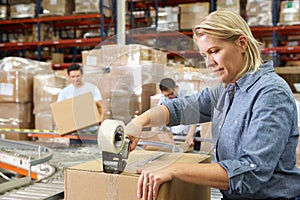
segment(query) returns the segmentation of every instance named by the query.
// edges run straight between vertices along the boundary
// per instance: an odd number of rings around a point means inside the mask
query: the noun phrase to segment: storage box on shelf
[[[272,26],[273,24],[273,19],[272,10],[273,4],[272,0],[267,0],[263,1],[257,0],[251,0],[253,1],[248,1],[246,5],[246,15],[247,22],[249,25],[250,26]]]
[[[100,13],[100,1],[90,0],[84,0],[86,1],[79,0],[75,0],[75,12],[76,14],[85,13]],[[104,16],[109,18],[112,17],[113,13],[113,8],[112,10],[113,5],[113,1],[109,0],[102,0],[103,6],[103,12]]]
[[[179,29],[179,25],[178,21],[179,17],[179,7],[174,7],[166,6],[168,7],[160,8],[158,10],[158,16],[157,27],[159,30],[174,31],[178,31]],[[152,16],[153,25],[155,25],[155,21],[154,17],[156,16]]]
[[[245,10],[246,4],[246,0],[234,0],[230,1],[226,0],[218,0],[217,3],[217,10],[223,10],[221,9],[230,10],[236,13],[242,15],[240,16],[245,16]]]
[[[20,4],[10,5],[10,18],[13,19],[28,18],[32,18],[36,17],[36,4],[34,3],[29,3],[25,4]]]
[[[190,30],[195,26],[198,24],[199,20],[200,20],[208,14],[210,10],[210,3],[208,2],[200,2],[198,3],[185,4],[181,4],[179,5],[180,11],[180,29],[183,30],[189,29]]]
[[[43,9],[43,14],[47,16],[48,15],[53,16],[57,15],[60,16],[69,15],[73,14],[73,13],[75,9],[75,0],[54,0],[56,1],[50,0],[43,0],[41,4],[41,5]]]
[[[8,15],[8,6],[6,5],[0,5],[0,19],[3,20],[7,19]]]
[[[36,3],[36,0],[7,0],[7,4],[9,5],[20,4],[32,3]]]
[[[291,1],[281,1],[280,6],[280,13],[279,24],[300,24],[300,13],[299,15],[300,9],[300,4],[299,0],[293,0]]]

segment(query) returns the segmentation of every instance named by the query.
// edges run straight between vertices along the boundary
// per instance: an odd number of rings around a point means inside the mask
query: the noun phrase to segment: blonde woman
[[[272,60],[264,63],[260,55],[260,44],[254,38],[246,22],[238,15],[230,11],[216,11],[211,13],[201,21],[194,29],[194,39],[198,46],[200,54],[205,58],[206,64],[220,81],[219,87],[209,88],[189,97],[175,99],[167,102],[163,105],[152,108],[130,122],[126,127],[126,131],[132,141],[131,149],[134,149],[140,135],[142,127],[151,126],[186,124],[193,124],[212,121],[212,130],[215,156],[215,162],[210,164],[192,164],[176,163],[156,171],[143,171],[139,178],[137,195],[143,199],[155,199],[161,184],[175,177],[184,181],[220,189],[224,199],[300,199],[300,173],[296,166],[296,149],[298,138],[298,126],[297,111],[293,95],[287,83],[274,72]]]

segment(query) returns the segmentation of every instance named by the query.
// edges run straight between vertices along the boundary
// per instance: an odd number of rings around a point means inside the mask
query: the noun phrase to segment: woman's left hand
[[[164,182],[171,181],[173,177],[172,172],[169,165],[169,167],[161,168],[152,171],[150,170],[143,170],[138,180],[138,184],[137,195],[138,198],[142,198],[144,200],[153,200],[157,199],[158,195],[159,188]]]

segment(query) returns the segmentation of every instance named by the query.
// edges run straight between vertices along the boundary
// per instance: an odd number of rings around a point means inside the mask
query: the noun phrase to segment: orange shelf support
[[[74,21],[78,20],[89,19],[89,20],[95,18],[101,18],[102,15],[99,13],[93,13],[91,14],[74,15],[66,16],[48,16],[35,18],[25,19],[20,19],[6,20],[0,21],[0,25],[11,25],[29,23],[33,23],[48,22],[63,21],[70,20],[74,20]]]
[[[3,169],[9,170],[21,175],[25,176],[29,176],[28,171],[29,170],[25,170],[11,165],[5,164],[7,163],[0,162],[0,168],[5,168]],[[31,172],[31,178],[35,180],[38,180],[38,174],[36,173]]]
[[[28,137],[46,138],[63,138],[76,139],[80,140],[78,139],[85,140],[97,140],[97,134],[86,134],[74,135],[70,134],[66,135],[54,134],[35,133],[28,133]]]

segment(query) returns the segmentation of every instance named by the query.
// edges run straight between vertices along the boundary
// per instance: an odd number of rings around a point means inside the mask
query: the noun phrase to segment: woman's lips
[[[218,75],[219,74],[225,69],[221,68],[219,69],[215,69],[214,68],[213,73]]]

